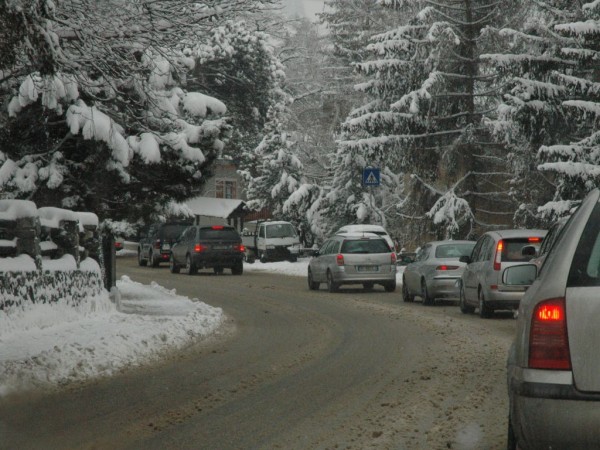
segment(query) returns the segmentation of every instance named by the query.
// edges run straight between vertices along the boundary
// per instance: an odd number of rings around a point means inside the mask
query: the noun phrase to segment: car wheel
[[[147,266],[147,260],[143,258],[143,254],[141,250],[138,250],[138,265],[141,266]]]
[[[459,293],[459,305],[460,311],[464,314],[469,314],[474,312],[474,307],[467,305],[465,295],[464,288],[461,282]]]
[[[478,295],[479,301],[479,314],[481,318],[488,318],[492,315],[493,311],[486,305],[484,295],[482,290],[480,287]]]
[[[328,271],[327,274],[327,284],[329,292],[334,293],[332,292],[337,292],[338,288],[338,284],[334,282],[333,277],[331,271]]]
[[[218,275],[222,274],[224,270],[223,267],[214,267],[213,269],[214,273]]]
[[[231,268],[232,274],[233,275],[242,275],[243,273],[243,262],[240,262]]]
[[[406,281],[403,277],[402,291],[403,301],[406,302],[413,302],[414,300],[414,296],[410,294],[410,292],[406,283]]]
[[[384,286],[385,291],[388,292],[394,292],[396,289],[396,282],[394,279],[394,281],[387,283]]]
[[[320,283],[314,281],[313,278],[312,272],[309,267],[308,272],[308,277],[307,277],[309,289],[312,290],[318,290],[320,286]]]
[[[195,265],[192,260],[191,256],[189,255],[187,255],[186,260],[186,267],[188,275],[193,275],[197,273],[197,269]]]
[[[363,287],[365,290],[369,290],[373,289],[374,285],[374,283],[372,282],[365,282],[367,283],[363,283]]]
[[[170,272],[175,274],[180,272],[180,266],[176,264],[176,263],[172,254],[171,255],[169,260],[169,264]]]
[[[259,258],[261,263],[266,263],[267,261],[267,259],[266,254],[261,252]]]
[[[425,280],[423,279],[421,283],[421,293],[422,301],[423,305],[427,306],[431,306],[434,302],[433,298],[430,297]]]

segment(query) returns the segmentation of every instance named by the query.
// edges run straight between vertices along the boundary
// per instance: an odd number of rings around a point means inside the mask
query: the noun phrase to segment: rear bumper
[[[587,393],[579,391],[573,385],[571,372],[542,371],[518,369],[510,372],[514,375],[509,379],[512,424],[521,448],[534,449],[563,448],[568,449],[597,448],[600,441],[600,393]]]
[[[219,267],[232,267],[243,263],[243,252],[235,255],[211,255],[193,254],[192,259],[194,264],[197,268],[201,268],[208,267],[206,268]]]
[[[396,275],[395,266],[377,272],[372,272],[362,273],[350,272],[340,269],[332,273],[334,281],[339,284],[356,284],[373,282],[374,283],[388,283],[396,281]]]
[[[489,290],[485,298],[485,302],[488,307],[495,309],[517,309],[524,294],[524,291],[511,291],[493,290]]]
[[[458,299],[460,291],[459,287],[457,283],[460,279],[460,277],[437,277],[433,279],[430,287],[428,287],[429,293],[430,296],[436,298],[454,298]]]

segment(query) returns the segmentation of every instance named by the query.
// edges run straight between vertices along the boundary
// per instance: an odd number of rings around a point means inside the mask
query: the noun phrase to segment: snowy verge
[[[124,368],[143,364],[159,357],[168,350],[181,348],[198,338],[208,335],[216,330],[224,320],[223,310],[178,295],[155,284],[145,285],[134,282],[124,275],[117,283],[120,294],[121,312],[110,300],[107,291],[90,295],[76,305],[63,301],[47,304],[36,304],[14,309],[9,313],[0,310],[0,396],[16,391],[35,387],[56,386],[98,377],[111,375]]]

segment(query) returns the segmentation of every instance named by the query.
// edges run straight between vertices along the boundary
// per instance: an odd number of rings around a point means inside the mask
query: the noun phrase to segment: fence
[[[115,269],[114,240],[109,233],[100,235],[98,227],[98,218],[95,214],[87,212],[76,212],[65,209],[49,207],[37,208],[34,202],[23,200],[0,200],[0,310],[20,305],[25,302],[46,303],[62,300],[75,304],[88,295],[97,295],[104,289],[110,290],[115,284]]]

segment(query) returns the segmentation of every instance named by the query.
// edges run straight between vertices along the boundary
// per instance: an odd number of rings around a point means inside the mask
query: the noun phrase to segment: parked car
[[[421,247],[417,254],[415,262],[407,265],[403,274],[402,294],[404,302],[412,302],[415,296],[420,296],[424,305],[433,305],[436,298],[459,299],[459,281],[467,263],[458,261],[461,256],[470,256],[476,241],[460,240],[431,241]]]
[[[170,260],[170,271],[178,274],[183,266],[190,275],[197,273],[198,269],[212,268],[216,274],[222,274],[225,268],[230,269],[233,275],[241,275],[243,271],[243,261],[245,249],[240,235],[234,227],[225,225],[202,226],[196,225],[187,228],[176,241],[171,249]]]
[[[138,265],[143,266],[149,265],[152,267],[158,267],[161,262],[168,262],[170,257],[171,246],[184,229],[191,225],[192,221],[178,221],[174,222],[163,222],[151,224],[147,230],[141,232],[138,245]]]
[[[253,264],[257,257],[263,263],[270,261],[280,261],[287,260],[291,262],[296,262],[301,250],[300,238],[293,224],[285,221],[254,221],[247,223],[242,235],[242,241],[246,248],[246,261]]]
[[[115,237],[114,240],[115,251],[119,251],[124,250],[125,247],[124,238],[120,237]]]
[[[338,233],[326,241],[320,249],[309,262],[308,271],[308,285],[311,290],[318,290],[321,283],[327,283],[329,292],[336,292],[341,285],[354,284],[362,284],[365,289],[371,289],[376,284],[383,285],[387,292],[393,292],[396,287],[396,254],[392,251],[384,238],[375,234],[366,232],[354,233],[348,232],[346,233]]]
[[[516,323],[516,336],[508,355],[507,374],[509,398],[508,448],[529,450],[542,449],[597,449],[600,444],[600,336],[598,325],[600,321],[599,295],[600,289],[600,190],[594,190],[587,196],[560,233],[540,269],[532,263],[507,268],[504,274],[505,282],[517,285],[531,285],[521,300]]]
[[[547,232],[546,230],[514,229],[490,231],[485,233],[478,239],[471,255],[459,259],[467,264],[461,277],[459,305],[462,313],[473,313],[477,307],[482,318],[490,317],[497,310],[513,310],[517,308],[525,289],[521,286],[507,286],[502,281],[502,273],[508,266],[530,261],[539,249]]]
[[[388,233],[385,228],[379,225],[363,224],[352,224],[350,225],[346,225],[341,227],[336,233],[359,232],[368,232],[376,234],[384,238],[389,246],[392,250],[396,251],[394,243],[392,239]]]

